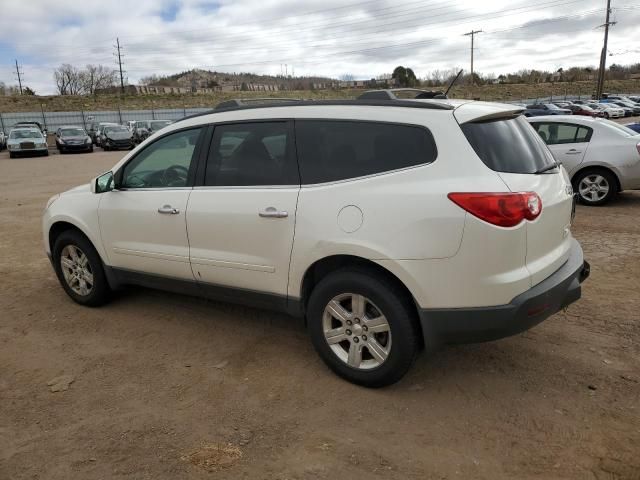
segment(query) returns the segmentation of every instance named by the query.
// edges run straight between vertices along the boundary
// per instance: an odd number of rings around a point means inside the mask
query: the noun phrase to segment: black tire
[[[11,159],[16,158],[16,156],[14,152],[10,152],[9,155]]]
[[[88,151],[89,153],[93,153],[94,151],[93,144],[89,149]]]
[[[607,119],[611,118],[610,117],[609,113],[605,112],[604,115],[605,118]]]
[[[341,377],[353,383],[367,387],[383,387],[399,381],[406,373],[414,362],[420,348],[420,330],[417,323],[415,310],[410,301],[396,285],[375,272],[366,270],[342,269],[329,274],[316,285],[312,292],[308,303],[307,316],[308,327],[313,345],[320,356],[330,369]],[[336,354],[326,340],[323,325],[324,310],[330,301],[341,294],[355,294],[364,296],[370,301],[368,308],[376,308],[386,317],[391,334],[387,341],[392,340],[386,359],[380,365],[369,369],[355,368],[349,365]],[[364,342],[364,335],[362,340],[356,339],[356,334],[352,332],[353,336],[339,344],[346,351],[353,346],[353,341]],[[372,357],[368,350],[364,350],[362,355]],[[366,344],[361,342],[361,348],[366,348]]]
[[[89,240],[79,232],[74,230],[66,230],[55,241],[52,251],[52,255],[55,271],[62,286],[65,291],[75,302],[85,306],[96,307],[104,304],[110,300],[111,292],[105,274],[102,262],[97,252]],[[61,260],[63,249],[69,245],[77,248],[87,256],[89,268],[93,276],[93,285],[90,291],[87,295],[81,295],[75,292],[69,285],[65,279],[62,269]]]
[[[573,179],[573,188],[576,193],[581,204],[589,206],[600,206],[606,204],[616,195],[618,189],[616,179],[613,173],[604,169],[586,169],[577,173]],[[580,186],[584,179],[593,181],[599,177],[605,181],[598,184],[602,185],[606,184],[608,187],[608,191],[604,197],[596,199],[583,195],[580,191]]]

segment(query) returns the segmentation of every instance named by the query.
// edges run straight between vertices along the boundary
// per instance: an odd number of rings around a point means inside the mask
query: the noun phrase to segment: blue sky
[[[390,72],[399,64],[412,67],[421,78],[433,71],[469,67],[469,38],[462,34],[474,28],[484,32],[476,37],[475,70],[481,72],[498,74],[526,68],[553,69],[578,65],[597,65],[602,41],[602,29],[596,28],[604,22],[604,0],[477,1],[473,0],[306,0],[111,0],[98,9],[82,0],[57,0],[55,10],[47,0],[33,0],[9,3],[4,1],[0,32],[0,81],[10,85],[15,84],[14,58],[21,64],[25,83],[41,94],[54,94],[53,70],[63,62],[81,67],[90,63],[115,67],[113,46],[118,37],[123,48],[126,74],[130,83],[136,83],[142,76],[167,74],[194,68],[203,68],[220,71],[277,74],[286,69],[299,75],[352,76],[359,78],[370,78]],[[618,23],[611,31],[608,63],[634,63],[640,60],[640,4],[633,0],[613,0],[613,17]]]

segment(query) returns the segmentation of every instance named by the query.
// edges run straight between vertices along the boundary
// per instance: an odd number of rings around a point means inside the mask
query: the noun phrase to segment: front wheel
[[[326,364],[338,375],[351,382],[368,387],[382,387],[399,381],[410,368],[419,350],[420,338],[414,310],[408,299],[397,286],[385,278],[374,273],[356,270],[339,270],[322,279],[314,289],[309,300],[307,312],[308,327],[313,345]]]
[[[110,297],[110,290],[101,260],[95,249],[86,237],[76,231],[71,230],[63,232],[56,240],[53,249],[53,261],[55,270],[59,280],[66,293],[77,303],[87,306],[98,306],[107,302]]]
[[[604,170],[586,170],[578,173],[574,180],[574,189],[577,193],[579,199],[582,204],[592,206],[598,206],[603,205],[611,200],[617,191],[617,186],[616,181],[612,173]]]

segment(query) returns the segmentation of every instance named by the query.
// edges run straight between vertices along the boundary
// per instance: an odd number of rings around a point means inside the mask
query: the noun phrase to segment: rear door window
[[[324,120],[296,120],[296,143],[302,184],[323,183],[365,176],[430,163],[437,158],[437,148],[431,132],[425,128],[419,126],[360,121]]]
[[[528,174],[534,173],[547,166],[555,163],[552,155],[540,137],[522,116],[518,117],[471,123],[465,123],[461,127],[464,134],[476,153],[487,167],[498,172]]]
[[[584,143],[589,142],[592,134],[591,128],[574,124],[567,124],[555,122],[535,122],[533,125],[537,132],[547,145],[554,145],[578,143]]]

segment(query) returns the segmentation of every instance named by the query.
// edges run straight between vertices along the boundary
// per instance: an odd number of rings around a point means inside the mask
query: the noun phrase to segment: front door
[[[198,145],[203,132],[203,128],[194,128],[171,133],[158,139],[137,154],[116,173],[116,190],[103,194],[99,206],[99,217],[102,240],[109,259],[110,266],[120,269],[180,279],[194,280],[189,261],[189,246],[187,234],[186,217],[187,206],[192,189]]]
[[[190,197],[187,215],[187,225],[190,244],[190,259],[195,277],[212,296],[245,295],[244,301],[260,304],[261,295],[251,295],[252,291],[266,293],[277,299],[286,300],[289,266],[293,241],[299,185],[299,178],[292,132],[292,122],[282,121],[218,124],[214,130],[202,185],[195,187]],[[234,289],[242,289],[243,293],[239,293]]]

